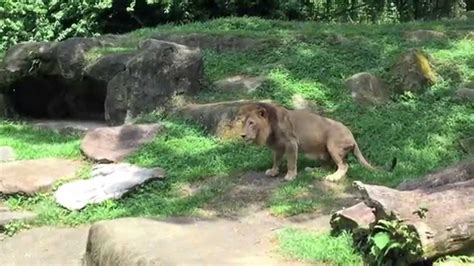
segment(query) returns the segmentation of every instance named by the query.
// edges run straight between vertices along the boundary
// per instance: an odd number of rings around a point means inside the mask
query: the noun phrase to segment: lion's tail
[[[395,167],[397,163],[397,158],[395,157],[393,158],[390,166],[389,167],[381,168],[372,166],[365,158],[359,148],[357,142],[354,147],[353,152],[354,155],[362,165],[368,169],[373,170],[379,170],[392,171]]]

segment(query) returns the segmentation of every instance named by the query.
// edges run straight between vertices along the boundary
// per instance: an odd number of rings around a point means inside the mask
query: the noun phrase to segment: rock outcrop
[[[203,63],[200,48],[192,48],[175,43],[152,39],[147,39],[140,42],[135,47],[131,46],[116,52],[109,52],[124,44],[123,36],[106,36],[95,38],[71,38],[61,42],[26,42],[17,44],[8,50],[0,66],[0,93],[8,97],[16,112],[26,116],[36,116],[54,118],[104,119],[111,125],[123,124],[126,119],[166,106],[170,98],[180,94],[193,93],[200,90],[203,76]]]

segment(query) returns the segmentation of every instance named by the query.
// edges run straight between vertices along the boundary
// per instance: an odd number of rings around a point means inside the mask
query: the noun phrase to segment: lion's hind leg
[[[346,160],[348,154],[353,148],[353,144],[343,144],[330,141],[327,146],[330,155],[332,159],[337,166],[337,170],[333,173],[325,177],[326,180],[335,182],[340,180],[340,179],[344,178],[348,170],[349,166]]]

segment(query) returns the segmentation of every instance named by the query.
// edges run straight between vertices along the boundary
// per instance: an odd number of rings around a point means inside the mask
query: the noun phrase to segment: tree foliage
[[[73,36],[84,36],[105,32],[119,33],[129,31],[137,28],[153,26],[163,23],[181,23],[227,16],[256,16],[277,19],[351,22],[355,23],[362,22],[393,22],[456,16],[466,9],[466,4],[464,0],[82,0],[72,1],[50,0],[1,0],[0,5],[0,51],[21,41],[61,40]]]

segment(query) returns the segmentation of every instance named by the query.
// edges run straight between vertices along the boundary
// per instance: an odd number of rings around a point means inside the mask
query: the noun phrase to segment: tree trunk
[[[429,174],[417,182],[408,182],[399,187],[403,189],[413,189],[403,191],[375,185],[368,185],[358,181],[354,182],[354,186],[362,196],[363,202],[334,214],[331,220],[331,224],[334,229],[344,228],[359,234],[368,227],[372,228],[376,221],[383,219],[396,219],[410,225],[418,233],[423,253],[415,261],[430,259],[474,247],[474,161],[464,161],[449,168],[434,172]]]

